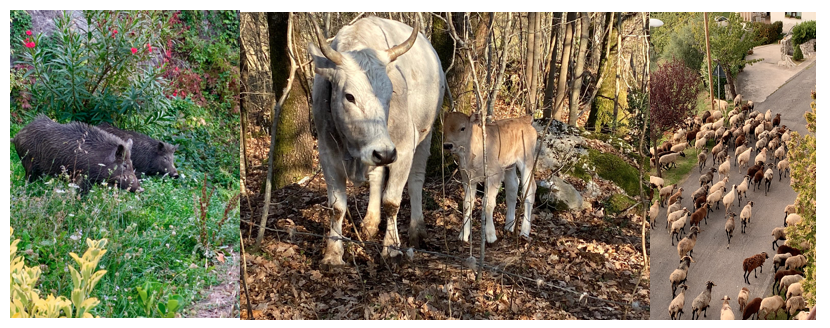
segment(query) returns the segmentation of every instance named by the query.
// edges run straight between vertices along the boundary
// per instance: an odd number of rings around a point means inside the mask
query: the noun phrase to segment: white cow
[[[369,205],[362,223],[362,231],[370,238],[376,234],[381,214],[387,219],[387,227],[383,245],[388,246],[399,246],[397,219],[404,185],[408,183],[411,208],[409,239],[411,246],[418,247],[419,241],[425,234],[422,207],[422,189],[432,133],[431,128],[438,114],[446,87],[446,83],[438,55],[426,38],[418,33],[420,23],[414,29],[400,22],[374,17],[367,17],[341,29],[329,46],[316,25],[318,45],[309,44],[309,49],[314,59],[316,73],[313,88],[313,114],[317,131],[320,160],[327,186],[328,204],[332,208],[329,237],[342,236],[342,222],[347,209],[346,178],[361,184],[368,178],[370,189]],[[322,263],[326,265],[343,265],[343,246],[340,240],[329,238]],[[395,248],[383,247],[382,255],[394,257],[400,254]]]

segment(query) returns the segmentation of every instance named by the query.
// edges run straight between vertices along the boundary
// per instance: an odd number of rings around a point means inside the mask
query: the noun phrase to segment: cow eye
[[[353,95],[351,94],[345,94],[345,96],[346,100],[352,103],[355,103],[355,99]]]
[[[461,127],[460,131],[463,131],[461,132],[465,131],[465,127]]]

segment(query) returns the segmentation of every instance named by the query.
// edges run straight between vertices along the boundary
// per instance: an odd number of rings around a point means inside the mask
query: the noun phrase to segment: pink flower
[[[30,36],[32,35],[32,31],[31,30],[27,30],[25,33],[26,33],[26,35]]]
[[[29,43],[25,43],[24,46],[28,48],[33,48],[35,47],[35,43],[33,42],[27,42]]]
[[[153,49],[150,43],[147,44],[148,52],[152,52],[153,50]]]
[[[179,71],[178,67],[175,67],[174,70],[174,72],[178,72]]]
[[[112,37],[114,38],[115,36],[118,32],[116,29],[113,29],[112,32]]]
[[[138,48],[132,47],[131,50],[132,54],[136,54],[138,50],[136,49]]]
[[[177,95],[177,91],[174,91],[173,93],[173,97],[176,97]]]
[[[24,40],[24,43],[28,43],[30,40],[31,39],[27,38]]]

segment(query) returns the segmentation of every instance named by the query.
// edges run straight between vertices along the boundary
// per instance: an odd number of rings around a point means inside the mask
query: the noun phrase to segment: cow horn
[[[390,59],[389,61],[391,62],[411,49],[417,39],[418,34],[420,30],[420,16],[418,16],[415,22],[412,33],[408,39],[404,42],[387,50],[387,53]]]
[[[318,24],[314,18],[312,18],[313,23],[315,30],[318,42],[318,46],[325,57],[337,65],[341,65],[343,61],[341,54],[335,50],[326,42],[326,38],[323,34],[321,29]]]

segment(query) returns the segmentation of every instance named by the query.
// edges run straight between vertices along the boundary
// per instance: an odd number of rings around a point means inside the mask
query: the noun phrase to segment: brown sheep
[[[762,170],[757,170],[754,175],[753,180],[754,187],[753,188],[756,192],[759,188],[762,189],[761,184],[763,182],[764,176],[764,171]]]
[[[793,256],[796,256],[802,254],[800,250],[795,248],[788,245],[781,245],[778,249],[777,253],[780,254],[789,253]]]
[[[678,199],[682,197],[682,192],[685,190],[682,187],[678,189],[678,191],[671,196],[670,196],[669,200],[669,204],[671,204],[675,203]]]
[[[743,312],[745,310],[749,296],[749,289],[745,287],[743,287],[739,293],[738,297],[739,311]]]
[[[761,165],[753,165],[747,169],[747,176],[752,177],[754,177],[756,172],[763,170],[764,167]]]
[[[747,284],[751,284],[748,278],[750,272],[754,272],[755,278],[757,278],[757,268],[760,267],[761,269],[761,273],[763,273],[763,265],[765,261],[768,257],[767,253],[763,252],[752,256],[743,260],[744,280]]]
[[[780,124],[781,119],[781,115],[782,114],[778,113],[772,121],[772,126],[775,127],[779,126]]]
[[[705,185],[703,186],[702,186],[698,189],[692,194],[692,199],[697,199],[699,196],[704,195],[708,195],[709,187],[709,185]]]
[[[708,194],[706,195],[702,195],[694,199],[694,208],[695,210],[699,209],[702,205],[706,204],[706,199]]]
[[[690,227],[693,226],[698,226],[699,228],[699,222],[704,221],[708,226],[708,221],[706,221],[708,212],[708,204],[703,204],[700,208],[694,211],[691,217],[690,222]]]
[[[762,300],[760,297],[757,297],[748,302],[744,308],[743,314],[742,316],[743,320],[746,320],[754,315],[757,319],[757,314],[760,308],[760,307]]]
[[[696,243],[697,236],[699,232],[699,227],[691,227],[690,230],[690,234],[678,242],[677,247],[679,257],[682,258],[688,254],[689,257],[693,258],[693,249]]]
[[[704,174],[699,178],[700,186],[703,186],[704,184],[708,184],[712,181],[714,174],[717,170],[717,169],[713,167],[708,172]]]
[[[708,156],[706,152],[699,152],[698,157],[699,174],[700,173],[702,173],[702,168],[705,167],[706,163],[707,157]]]
[[[670,275],[670,282],[672,286],[672,297],[674,298],[676,295],[676,291],[677,287],[685,283],[687,279],[687,276],[690,264],[695,261],[690,257],[686,256],[680,260],[680,263],[677,269],[674,270]]]
[[[717,164],[716,158],[717,160],[717,155],[724,147],[723,142],[718,142],[711,150],[712,157],[713,161],[713,166]]]

